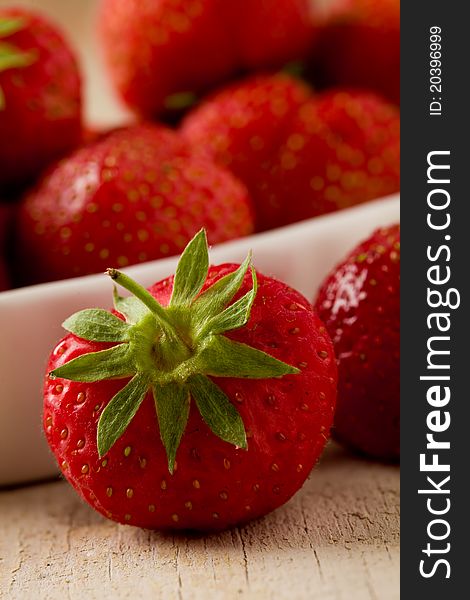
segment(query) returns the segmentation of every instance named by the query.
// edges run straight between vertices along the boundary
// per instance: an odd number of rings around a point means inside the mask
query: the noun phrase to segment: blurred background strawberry
[[[46,18],[22,9],[2,7],[0,13],[0,190],[24,185],[35,177],[53,160],[59,157],[79,143],[81,136],[81,82],[77,63],[74,55],[59,29]]]
[[[49,170],[45,176],[20,204],[17,246],[21,275],[32,283],[89,274],[106,269],[110,264],[120,267],[177,254],[201,228],[205,226],[210,243],[217,243],[253,233],[253,219],[251,202],[244,186],[229,173],[211,161],[191,151],[179,136],[168,129],[151,125],[143,125],[120,129],[78,150]]]
[[[314,26],[309,17],[308,0],[177,0],[142,0],[138,2],[127,0],[102,0],[100,11],[100,29],[103,46],[111,75],[123,99],[136,112],[149,117],[155,117],[167,111],[190,105],[201,92],[205,92],[245,70],[278,67],[292,60],[306,58],[313,42]]]
[[[371,89],[383,95],[396,104],[400,103],[400,0],[339,0],[338,3],[330,2],[331,13],[320,33],[312,57],[314,74],[313,79],[324,88],[333,85],[344,85]]]

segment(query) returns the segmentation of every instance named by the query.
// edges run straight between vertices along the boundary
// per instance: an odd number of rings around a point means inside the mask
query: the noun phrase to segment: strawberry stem
[[[174,338],[178,338],[178,335],[173,325],[168,318],[167,313],[163,307],[158,302],[146,289],[131,278],[118,270],[112,268],[108,268],[105,273],[110,276],[112,280],[127,290],[140,300],[152,313],[156,318],[159,323],[170,337]]]

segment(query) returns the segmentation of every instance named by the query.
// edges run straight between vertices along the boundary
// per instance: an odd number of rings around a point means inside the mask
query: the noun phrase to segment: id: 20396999
[[[431,100],[429,104],[429,114],[432,116],[441,116],[442,112],[442,60],[442,44],[441,27],[437,26],[430,26],[429,47],[429,55],[430,59],[429,68],[429,91],[431,94]]]

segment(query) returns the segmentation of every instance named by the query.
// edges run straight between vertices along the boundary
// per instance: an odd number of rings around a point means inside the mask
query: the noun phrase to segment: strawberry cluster
[[[135,115],[135,123],[110,131],[91,131],[83,121],[80,68],[63,35],[45,18],[21,9],[0,10],[0,289],[106,271],[115,284],[113,310],[90,308],[70,316],[63,324],[67,333],[50,354],[44,385],[44,431],[64,476],[87,502],[105,516],[121,523],[151,528],[222,529],[263,515],[285,503],[302,485],[322,452],[332,426],[336,439],[365,454],[393,461],[399,457],[399,225],[380,230],[359,246],[327,277],[313,305],[294,289],[255,270],[249,255],[242,265],[209,266],[208,245],[313,218],[399,191],[399,0],[341,0],[325,3],[297,0],[102,0],[98,27],[112,81]],[[118,269],[134,264],[181,253],[175,274],[146,290]],[[131,293],[121,297],[117,285]]]
[[[78,61],[63,34],[48,18],[21,8],[0,8],[0,203],[8,203],[13,217],[8,241],[0,232],[0,269],[9,271],[9,285],[17,286],[95,273],[110,264],[122,266],[178,254],[202,226],[212,244],[321,215],[395,192],[399,190],[399,134],[398,81],[394,66],[398,59],[397,32],[398,0],[337,0],[326,5],[308,0],[102,0],[98,20],[99,35],[116,89],[135,114],[135,123],[114,131],[91,131],[82,116],[82,78]]]

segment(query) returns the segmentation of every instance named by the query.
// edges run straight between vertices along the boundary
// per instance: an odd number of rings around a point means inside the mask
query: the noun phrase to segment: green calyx
[[[29,66],[37,60],[37,53],[33,51],[25,52],[10,43],[3,40],[26,27],[26,22],[23,18],[13,17],[0,17],[0,73],[9,69],[22,68]],[[0,111],[5,108],[5,98],[2,90],[0,87]]]
[[[238,269],[221,278],[201,293],[208,275],[209,259],[205,230],[201,230],[188,245],[180,258],[176,271],[171,299],[165,308],[146,290],[126,275],[114,269],[108,269],[107,273],[116,283],[133,294],[122,298],[114,288],[114,307],[126,320],[121,319],[102,309],[87,309],[74,314],[62,324],[65,329],[79,337],[91,341],[116,343],[112,348],[79,356],[51,372],[50,377],[82,382],[95,382],[109,379],[130,378],[129,382],[112,398],[100,416],[97,435],[97,445],[100,456],[106,454],[127,428],[148,392],[152,391],[162,441],[167,453],[169,472],[173,472],[177,450],[188,420],[191,399],[195,403],[203,419],[216,436],[240,448],[247,448],[245,428],[238,412],[225,394],[210,377],[264,379],[299,373],[298,369],[248,345],[231,340],[223,334],[247,325],[257,292],[257,277],[249,256]],[[240,289],[247,272],[251,272],[252,284],[251,290],[234,302],[233,298]]]
[[[198,101],[198,97],[195,93],[187,91],[188,92],[180,92],[170,95],[165,98],[164,106],[167,110],[174,111],[179,111],[188,109],[195,105]]]

